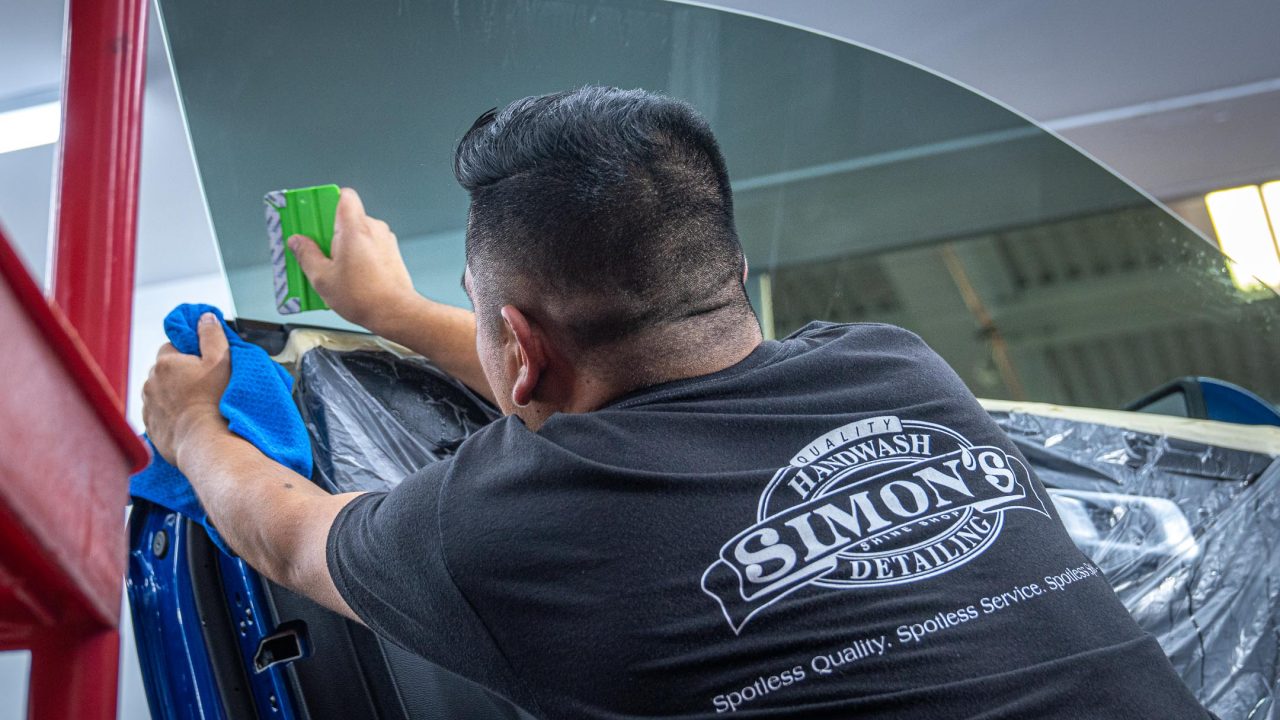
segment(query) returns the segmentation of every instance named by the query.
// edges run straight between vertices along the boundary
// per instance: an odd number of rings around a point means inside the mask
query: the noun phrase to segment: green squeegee
[[[329,255],[340,191],[337,185],[323,185],[314,187],[269,192],[264,197],[267,227],[270,245],[275,297],[279,314],[291,314],[304,311],[328,309],[327,305],[315,291],[301,269],[293,252],[287,247],[286,240],[297,233],[313,239],[325,254]]]

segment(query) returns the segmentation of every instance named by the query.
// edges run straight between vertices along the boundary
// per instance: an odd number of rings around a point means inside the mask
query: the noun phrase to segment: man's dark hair
[[[579,348],[590,349],[658,325],[731,315],[738,321],[752,313],[742,284],[743,256],[734,226],[731,191],[724,160],[707,122],[688,104],[645,91],[586,86],[576,90],[525,98],[481,116],[459,142],[454,159],[455,176],[472,198],[465,252],[473,277],[483,281],[493,304],[532,302],[568,329]]]

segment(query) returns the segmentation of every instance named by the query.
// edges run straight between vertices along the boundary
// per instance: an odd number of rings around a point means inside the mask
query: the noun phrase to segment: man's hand
[[[337,209],[330,257],[326,257],[313,240],[300,235],[293,235],[287,240],[301,267],[316,291],[332,309],[345,319],[381,334],[384,320],[406,312],[408,307],[421,299],[415,290],[399,250],[396,237],[385,222],[367,215],[356,190],[343,187]]]
[[[359,196],[351,188],[343,188],[338,205],[330,258],[310,239],[299,235],[289,237],[289,244],[312,285],[331,308],[344,318],[427,357],[481,395],[492,401],[493,395],[476,353],[475,316],[469,311],[429,300],[416,292],[400,252],[396,238],[385,222],[366,215]]]
[[[212,313],[206,313],[200,319],[198,326],[201,356],[186,355],[167,343],[161,347],[156,362],[143,388],[143,419],[149,438],[161,456],[176,466],[183,445],[202,435],[226,433],[227,425],[219,410],[220,399],[228,384],[230,373],[229,345],[221,324]]]

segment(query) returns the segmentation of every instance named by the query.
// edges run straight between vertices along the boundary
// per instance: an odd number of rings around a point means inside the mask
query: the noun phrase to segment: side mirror
[[[1123,409],[1132,411],[1220,421],[1240,424],[1280,426],[1280,410],[1253,392],[1228,382],[1208,377],[1186,376],[1175,380],[1126,405]]]

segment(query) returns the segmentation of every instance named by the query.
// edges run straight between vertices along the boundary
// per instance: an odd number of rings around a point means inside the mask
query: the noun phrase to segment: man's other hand
[[[367,215],[356,190],[343,187],[337,209],[330,257],[326,257],[313,240],[301,235],[290,236],[289,246],[315,290],[333,310],[346,319],[379,334],[380,319],[397,316],[408,305],[419,299],[399,250],[396,237],[385,222]]]
[[[162,346],[142,392],[143,400],[142,415],[148,436],[161,456],[174,465],[178,464],[183,445],[209,432],[225,432],[227,427],[218,407],[230,377],[230,357],[228,341],[221,324],[212,313],[206,313],[199,319],[198,330],[201,357],[179,352],[171,343]]]

